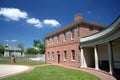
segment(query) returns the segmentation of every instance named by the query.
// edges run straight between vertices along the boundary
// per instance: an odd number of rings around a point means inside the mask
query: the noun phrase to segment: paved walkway
[[[32,69],[30,67],[18,65],[0,65],[0,78],[4,78],[4,77],[12,75],[16,75],[16,74],[24,72],[25,71],[29,71],[27,70]]]

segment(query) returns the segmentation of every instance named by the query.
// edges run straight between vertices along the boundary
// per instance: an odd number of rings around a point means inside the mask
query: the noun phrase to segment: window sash
[[[75,60],[75,52],[76,51],[72,50],[72,60]]]

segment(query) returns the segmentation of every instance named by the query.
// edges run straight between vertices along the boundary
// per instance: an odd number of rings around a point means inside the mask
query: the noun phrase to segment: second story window
[[[60,41],[60,36],[58,34],[57,39],[57,43],[61,42]]]
[[[54,37],[50,38],[52,39],[52,44],[54,44]]]
[[[64,32],[64,41],[66,41],[66,32]]]
[[[71,40],[73,40],[75,36],[74,33],[74,29],[72,29],[71,32]]]
[[[49,44],[50,46],[49,42],[49,38],[47,41],[48,46]]]

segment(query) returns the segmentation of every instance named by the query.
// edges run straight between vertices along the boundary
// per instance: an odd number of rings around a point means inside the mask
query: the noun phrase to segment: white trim
[[[75,54],[75,50],[72,50],[71,49],[71,61],[76,61],[76,54],[75,56],[75,60],[73,60],[73,58],[72,51],[74,51]]]
[[[75,37],[75,32],[74,29],[71,29],[71,40],[74,40]],[[73,32],[74,36],[72,36],[72,30],[74,31],[74,33]],[[73,37],[74,37],[74,38]]]
[[[120,23],[120,17],[117,21],[108,28],[101,32],[87,37],[81,38],[80,37],[80,42],[86,42],[94,40],[108,35],[109,34],[110,34],[115,31],[117,27],[118,27],[120,26],[116,26]]]
[[[94,51],[95,63],[95,69],[98,70],[99,70],[99,68],[98,57],[97,46],[94,46]]]
[[[64,61],[67,61],[67,51],[65,51],[64,51],[63,55]],[[66,52],[66,60],[65,57],[65,52]]]

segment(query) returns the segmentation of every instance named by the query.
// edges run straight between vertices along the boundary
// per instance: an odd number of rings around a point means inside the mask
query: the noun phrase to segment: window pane
[[[75,52],[76,51],[72,50],[72,60],[75,60]]]
[[[64,40],[66,40],[66,32],[64,32]]]
[[[60,40],[59,36],[57,36],[58,40],[58,44],[60,41]]]
[[[48,51],[48,60],[50,60],[50,53]]]
[[[71,38],[74,39],[74,29],[72,29],[71,32]]]
[[[52,52],[52,59],[54,59],[54,52]]]
[[[67,53],[68,52],[64,51],[64,60],[68,59],[67,58]]]

